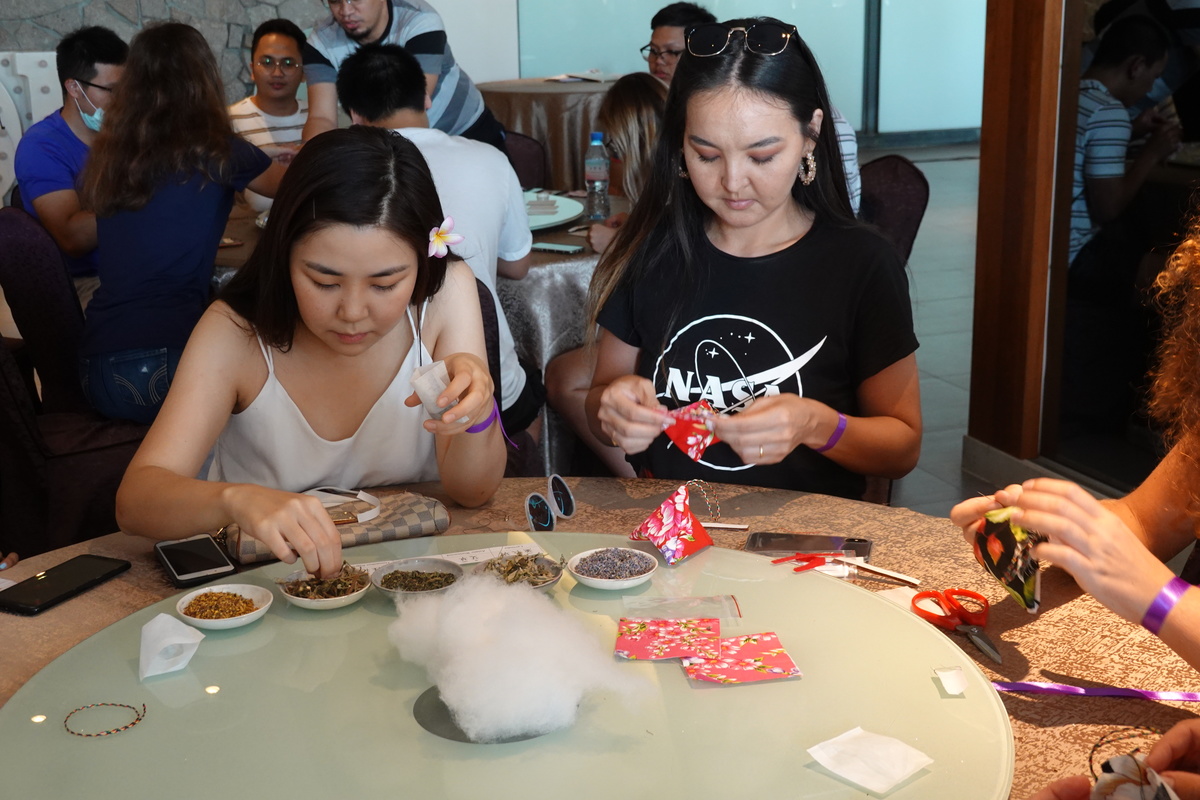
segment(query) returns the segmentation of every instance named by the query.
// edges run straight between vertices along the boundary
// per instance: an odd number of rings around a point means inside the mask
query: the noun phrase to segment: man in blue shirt
[[[63,107],[30,127],[19,141],[15,156],[15,172],[25,210],[37,218],[52,236],[63,253],[82,305],[86,306],[98,285],[94,257],[97,240],[95,215],[81,208],[76,184],[101,124],[103,113],[122,74],[129,47],[112,30],[97,26],[79,29],[67,35],[56,48],[56,65],[63,94]]]

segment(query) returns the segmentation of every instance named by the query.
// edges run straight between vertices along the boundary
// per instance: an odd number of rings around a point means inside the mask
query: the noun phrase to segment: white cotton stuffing
[[[612,653],[587,626],[559,608],[544,594],[523,584],[507,585],[489,576],[469,575],[459,579],[449,590],[427,596],[401,599],[397,603],[399,619],[389,627],[389,637],[403,659],[424,668],[461,729],[474,741],[483,742],[517,736],[541,734],[573,725],[581,702],[587,693],[608,690],[630,699],[646,686],[642,680],[614,660]]]

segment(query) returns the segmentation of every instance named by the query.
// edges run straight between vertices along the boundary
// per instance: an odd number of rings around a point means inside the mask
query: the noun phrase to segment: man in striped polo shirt
[[[282,161],[288,161],[301,144],[301,134],[308,115],[307,101],[297,98],[297,92],[303,76],[301,50],[305,42],[305,35],[293,22],[283,19],[273,19],[260,24],[253,34],[251,56],[251,74],[256,87],[256,93],[230,106],[229,112],[234,131],[244,139]],[[271,208],[271,200],[246,189],[245,194],[246,201],[258,212]]]
[[[363,43],[398,44],[415,57],[422,67],[431,101],[428,113],[431,127],[451,134],[488,143],[504,152],[504,128],[484,105],[482,96],[466,73],[457,65],[447,40],[444,24],[437,12],[424,0],[328,0],[331,16],[317,24],[304,50],[304,67],[311,113],[304,130],[304,140],[337,127],[337,94],[335,82],[341,63]]]
[[[1069,253],[1073,271],[1080,265],[1090,267],[1096,260],[1108,260],[1104,253],[1090,253],[1096,249],[1110,249],[1097,245],[1085,252],[1085,246],[1094,241],[1104,226],[1116,220],[1144,182],[1153,166],[1172,154],[1180,141],[1180,132],[1177,125],[1161,123],[1139,134],[1149,133],[1149,140],[1126,169],[1127,149],[1137,121],[1131,124],[1127,108],[1142,98],[1162,72],[1167,58],[1167,38],[1161,28],[1148,17],[1135,16],[1121,19],[1106,31],[1091,65],[1083,75],[1080,85],[1076,135]]]
[[[1152,253],[1148,235],[1123,214],[1155,165],[1174,152],[1181,136],[1178,127],[1144,114],[1132,125],[1128,109],[1145,95],[1166,64],[1167,38],[1161,27],[1145,16],[1130,16],[1112,24],[1105,33],[1090,67],[1085,71],[1080,82],[1070,230],[1068,288],[1065,312],[1059,430],[1062,441],[1098,436],[1125,436],[1126,429],[1137,420],[1139,386],[1144,384],[1149,354],[1153,349],[1153,320],[1144,302],[1144,291],[1162,265],[1166,252]],[[1126,165],[1128,144],[1134,134],[1150,134],[1138,154]]]

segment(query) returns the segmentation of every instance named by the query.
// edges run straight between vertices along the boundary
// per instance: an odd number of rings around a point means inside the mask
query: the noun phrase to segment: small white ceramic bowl
[[[421,591],[398,590],[385,588],[380,582],[384,576],[396,571],[414,571],[448,573],[454,575],[456,580],[464,575],[462,567],[456,563],[448,560],[434,557],[415,557],[388,562],[375,569],[371,577],[372,584],[380,591],[390,596],[397,597],[410,597],[430,595],[445,591],[455,584],[436,589]]]
[[[545,555],[542,555],[537,557],[537,562],[549,568],[553,574],[552,578],[539,584],[533,585],[533,588],[543,591],[547,591],[559,582],[563,574],[563,570],[559,563]],[[502,581],[504,580],[498,573],[486,570],[487,561],[479,563],[472,572],[479,575],[487,575]]]
[[[638,586],[650,580],[658,565],[657,560],[652,556],[642,551],[631,548],[599,548],[582,552],[568,560],[567,567],[573,577],[580,583],[588,587],[606,590],[622,590]],[[591,577],[579,573],[577,569],[579,562],[584,558],[590,555],[608,549],[618,550],[637,554],[650,561],[651,566],[646,572],[629,578],[619,579],[607,579]]]
[[[333,598],[313,599],[294,596],[286,592],[283,585],[278,586],[286,601],[298,607],[315,610],[330,610],[351,605],[361,600],[370,587],[370,581],[366,581],[361,589],[348,595]],[[284,580],[288,582],[307,579],[313,577],[303,569],[289,574]]]
[[[264,616],[273,602],[273,594],[268,588],[247,584],[218,584],[195,590],[183,595],[177,603],[176,610],[181,619],[194,627],[210,630],[223,630],[244,626]],[[218,619],[202,619],[189,616],[183,610],[197,597],[208,592],[227,592],[240,595],[252,601],[256,607],[254,611],[234,617]]]

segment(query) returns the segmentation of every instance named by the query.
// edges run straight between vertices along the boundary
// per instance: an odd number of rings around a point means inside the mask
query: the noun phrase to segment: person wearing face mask
[[[62,251],[82,306],[86,307],[98,285],[95,258],[97,239],[95,215],[81,207],[77,186],[113,90],[121,78],[129,47],[112,30],[98,26],[79,29],[67,35],[56,48],[56,64],[63,95],[63,107],[29,128],[18,143],[14,167],[24,209],[40,221]]]

